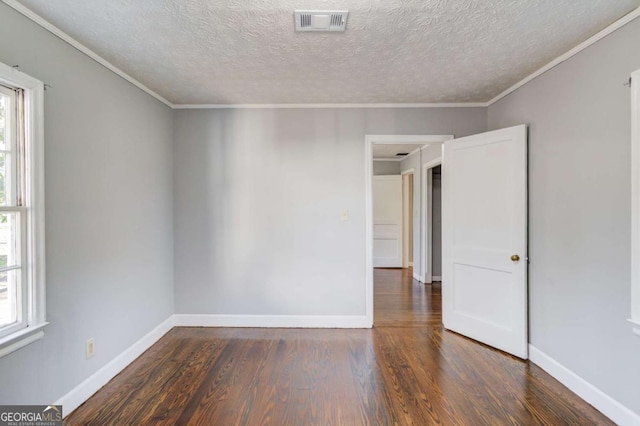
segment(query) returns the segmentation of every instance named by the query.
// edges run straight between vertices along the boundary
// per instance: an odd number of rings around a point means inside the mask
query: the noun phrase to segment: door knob
[[[520,259],[519,255],[515,254],[510,257],[511,261],[516,262],[520,260]]]

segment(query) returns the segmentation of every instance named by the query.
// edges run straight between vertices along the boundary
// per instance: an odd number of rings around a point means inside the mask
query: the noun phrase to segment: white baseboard
[[[413,275],[413,279],[420,282],[424,282],[423,277],[422,277],[419,275],[415,273]]]
[[[177,314],[174,317],[174,326],[213,327],[244,327],[267,328],[372,328],[372,323],[365,315],[359,316],[309,316],[303,315],[299,316],[293,315],[205,315]]]
[[[169,331],[173,328],[173,315],[166,320],[139,340],[119,355],[54,403],[54,405],[62,405],[65,417],[77,408],[150,347]]]
[[[410,262],[408,263],[409,267],[413,267],[413,262]]]
[[[442,277],[440,276],[432,276],[432,281],[440,281],[440,282],[442,281]]]
[[[640,416],[573,372],[549,356],[533,346],[529,344],[529,359],[587,402],[593,406],[618,425],[625,426],[636,426],[640,425]]]

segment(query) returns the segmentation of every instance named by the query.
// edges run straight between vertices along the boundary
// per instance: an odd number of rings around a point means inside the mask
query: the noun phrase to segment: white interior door
[[[402,233],[402,177],[398,175],[391,176],[373,176],[373,222],[374,232],[373,263],[374,267],[402,267],[403,254]]]
[[[526,125],[513,127],[445,142],[442,175],[443,268],[442,272],[443,322],[446,328],[522,358],[528,358],[527,335],[527,168]]]

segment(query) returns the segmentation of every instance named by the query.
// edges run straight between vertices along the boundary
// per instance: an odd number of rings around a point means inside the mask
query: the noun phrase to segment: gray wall
[[[173,310],[172,274],[172,111],[166,107],[0,2],[0,62],[20,65],[20,70],[53,86],[45,94],[47,316],[50,323],[43,339],[0,359],[0,403],[48,404],[65,394],[170,316]],[[95,337],[96,355],[87,361],[84,354],[85,339]]]
[[[466,135],[484,131],[486,124],[486,108],[411,109],[306,109],[188,110],[175,112],[174,176],[175,180],[175,289],[176,313],[209,314],[359,315],[365,314],[365,303],[364,142],[365,134],[451,134]],[[341,210],[350,210],[350,221],[341,222]]]
[[[631,334],[631,325],[625,321],[630,315],[630,92],[624,85],[632,71],[640,68],[639,42],[640,36],[640,20],[637,19],[490,107],[488,113],[488,126],[493,129],[524,123],[529,123],[529,246],[531,262],[529,271],[530,313],[530,340],[532,344],[634,411],[640,414],[640,338]]]
[[[373,175],[397,175],[401,174],[400,165],[400,161],[373,161]]]
[[[439,166],[434,168],[433,173],[432,213],[432,231],[433,235],[432,240],[432,275],[441,277],[442,273],[442,215],[441,192],[441,167]]]

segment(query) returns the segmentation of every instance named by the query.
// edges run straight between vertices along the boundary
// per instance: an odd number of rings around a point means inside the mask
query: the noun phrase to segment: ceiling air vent
[[[346,26],[348,11],[344,10],[338,11],[332,11],[303,10],[294,12],[296,31],[344,31]]]

